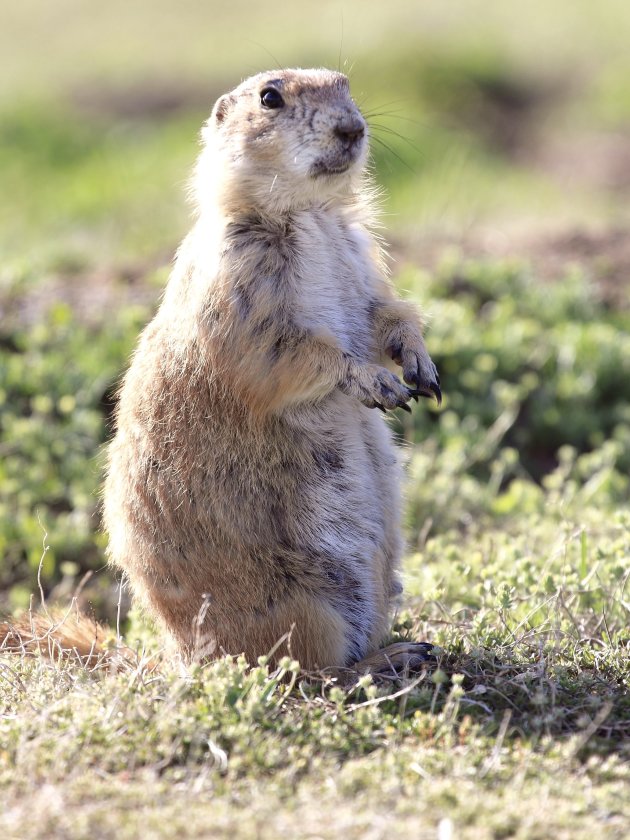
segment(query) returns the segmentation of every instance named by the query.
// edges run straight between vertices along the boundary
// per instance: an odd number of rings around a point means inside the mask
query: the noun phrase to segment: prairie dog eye
[[[274,87],[268,87],[262,89],[260,96],[260,100],[263,107],[270,109],[277,109],[284,106],[284,101],[280,93]]]

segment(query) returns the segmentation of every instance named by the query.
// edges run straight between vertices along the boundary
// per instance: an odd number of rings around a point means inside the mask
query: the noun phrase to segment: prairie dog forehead
[[[276,88],[286,99],[292,99],[310,95],[321,100],[337,101],[341,98],[349,98],[349,83],[347,77],[341,73],[324,69],[288,69],[284,70],[274,70],[260,73],[246,80],[234,90],[234,94],[256,92],[267,86]]]

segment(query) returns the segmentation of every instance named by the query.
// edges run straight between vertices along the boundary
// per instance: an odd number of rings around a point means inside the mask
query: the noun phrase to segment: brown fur
[[[56,608],[23,614],[20,618],[0,621],[0,652],[7,651],[29,655],[41,654],[52,659],[65,658],[73,658],[92,668],[102,665],[138,664],[138,656],[127,647],[118,643],[113,636],[112,631],[71,608],[65,611]]]
[[[371,233],[370,194],[363,171],[367,145],[360,132],[367,128],[349,95],[346,77],[327,71],[288,70],[259,75],[219,100],[204,131],[205,144],[193,182],[200,215],[183,243],[160,310],[142,336],[121,390],[116,435],[111,445],[103,509],[111,563],[124,571],[134,593],[171,634],[185,658],[244,653],[253,662],[287,634],[276,655],[290,651],[307,669],[349,665],[369,655],[369,668],[392,660],[375,653],[387,633],[392,605],[400,590],[396,575],[402,548],[400,532],[400,468],[387,425],[375,406],[391,409],[410,400],[410,389],[383,365],[388,356],[402,365],[404,378],[420,393],[439,393],[437,374],[424,346],[418,312],[396,297],[385,275],[377,241]],[[284,106],[271,110],[261,105],[261,92],[271,86],[281,93]]]

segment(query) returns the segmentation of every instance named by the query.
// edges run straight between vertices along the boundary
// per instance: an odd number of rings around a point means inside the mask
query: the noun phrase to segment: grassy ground
[[[534,503],[518,505],[515,515],[492,517],[431,536],[406,562],[408,612],[400,617],[396,633],[434,640],[439,669],[377,688],[366,679],[350,691],[299,676],[289,660],[280,672],[245,668],[242,663],[224,660],[184,676],[166,666],[157,674],[133,667],[115,675],[66,662],[53,668],[41,661],[3,657],[0,778],[7,807],[0,822],[5,837],[181,837],[235,836],[354,837],[568,838],[627,837],[630,715],[626,582],[630,573],[627,510],[617,510],[604,490],[595,505],[588,489],[577,490],[564,465]],[[610,469],[600,466],[593,475],[604,486]]]
[[[306,3],[284,14],[280,36],[275,15],[240,4],[207,4],[203,18],[194,2],[86,6],[73,0],[25,0],[0,22],[4,72],[0,86],[0,607],[23,611],[40,583],[49,603],[78,603],[114,625],[119,590],[105,569],[96,498],[116,385],[139,331],[156,306],[173,250],[190,221],[182,190],[195,154],[197,131],[213,97],[248,73],[272,64],[352,64],[353,88],[373,121],[375,171],[388,193],[384,207],[397,285],[431,312],[429,347],[441,371],[446,400],[441,410],[426,404],[392,421],[408,461],[405,599],[392,636],[432,640],[437,664],[425,673],[348,689],[298,673],[289,660],[278,674],[225,660],[185,674],[172,664],[110,668],[0,654],[0,834],[10,838],[225,836],[485,838],[626,838],[630,832],[629,779],[630,378],[628,89],[628,7],[612,0],[598,4],[428,4]],[[124,637],[139,650],[159,651],[160,641],[123,603]],[[46,55],[46,73],[33,58]]]

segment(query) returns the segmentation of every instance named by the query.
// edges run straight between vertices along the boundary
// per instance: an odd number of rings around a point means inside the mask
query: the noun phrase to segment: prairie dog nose
[[[361,117],[353,115],[349,115],[341,118],[335,127],[334,132],[336,136],[349,145],[352,145],[362,138],[365,132],[365,123]]]

